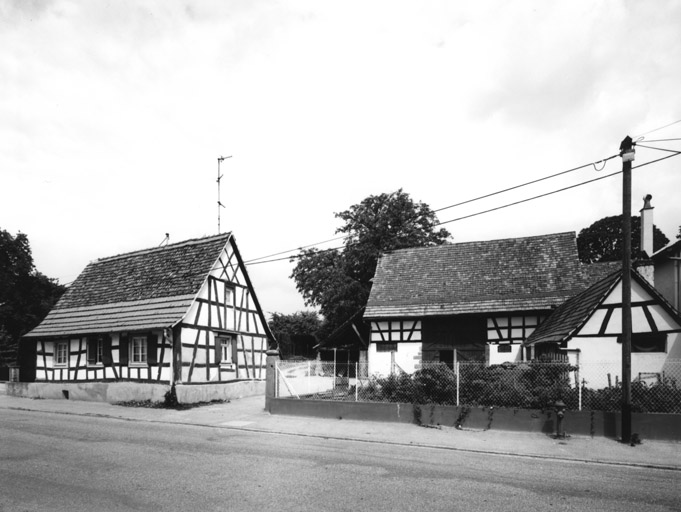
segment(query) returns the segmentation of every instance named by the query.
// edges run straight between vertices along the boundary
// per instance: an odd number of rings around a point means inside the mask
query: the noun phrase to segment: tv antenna
[[[220,185],[222,176],[220,169],[221,162],[226,159],[233,157],[231,155],[226,157],[222,156],[218,157],[217,160],[218,167],[217,174],[217,205],[218,213],[217,218],[218,230],[218,234],[222,233],[221,232],[221,209],[226,207],[221,203],[220,192]]]

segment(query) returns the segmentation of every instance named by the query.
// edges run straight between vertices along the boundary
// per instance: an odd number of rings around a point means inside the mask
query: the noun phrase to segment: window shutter
[[[97,342],[97,337],[86,337],[87,363],[88,365],[92,365],[96,364]]]
[[[112,363],[111,337],[109,335],[105,335],[102,339],[102,361],[104,365],[111,365]]]
[[[232,351],[232,362],[238,369],[238,361],[237,356],[238,358],[237,351],[237,340],[239,336],[234,336],[232,339],[231,345]]]
[[[119,361],[121,365],[127,365],[129,360],[129,340],[127,335],[121,335],[119,339]]]
[[[158,336],[152,333],[147,334],[147,364],[157,364],[157,354]]]
[[[222,349],[221,344],[222,346],[222,338],[215,335],[214,339],[215,349],[215,360],[216,364],[220,364],[222,360]]]

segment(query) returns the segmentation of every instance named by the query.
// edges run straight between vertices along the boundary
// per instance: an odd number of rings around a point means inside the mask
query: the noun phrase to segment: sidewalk
[[[101,402],[61,400],[40,400],[12,397],[0,394],[0,410],[9,409],[65,414],[108,417],[131,421],[172,423],[288,435],[350,440],[372,443],[384,443],[440,449],[563,460],[667,469],[681,471],[681,443],[642,440],[642,444],[632,447],[611,439],[571,436],[565,439],[557,439],[538,433],[460,430],[449,427],[435,428],[409,424],[327,419],[295,416],[271,415],[264,410],[265,401],[263,396],[240,399],[232,402],[199,407],[182,411],[163,409],[123,407]]]

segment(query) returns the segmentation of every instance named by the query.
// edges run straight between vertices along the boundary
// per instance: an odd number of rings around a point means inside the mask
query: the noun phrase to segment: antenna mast
[[[222,161],[228,158],[231,158],[231,155],[226,157],[221,156],[217,158],[218,167],[217,174],[217,205],[218,213],[217,218],[218,230],[218,234],[222,233],[221,232],[221,208],[226,208],[221,202],[220,194],[220,190],[221,178],[223,177],[220,172],[220,166]]]

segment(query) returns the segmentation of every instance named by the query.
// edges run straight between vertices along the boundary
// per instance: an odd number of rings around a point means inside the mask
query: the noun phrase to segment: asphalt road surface
[[[153,423],[25,411],[3,410],[0,419],[0,511],[148,511],[171,510],[196,511],[455,511],[542,511],[553,510],[642,511],[681,510],[681,472],[677,471],[460,452],[452,450],[390,445],[242,431],[235,429]]]

